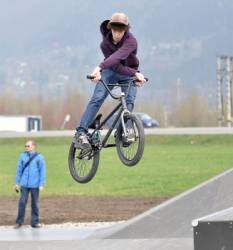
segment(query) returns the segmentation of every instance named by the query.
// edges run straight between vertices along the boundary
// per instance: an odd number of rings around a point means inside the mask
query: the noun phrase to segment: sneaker
[[[74,137],[73,143],[74,142],[76,148],[83,149],[91,149],[91,146],[89,142],[86,134],[84,133],[77,134],[77,132]]]
[[[37,223],[39,224],[32,224],[31,227],[34,228],[41,228],[42,227],[41,224]]]
[[[14,229],[18,229],[23,225],[21,224],[16,224],[14,227]]]

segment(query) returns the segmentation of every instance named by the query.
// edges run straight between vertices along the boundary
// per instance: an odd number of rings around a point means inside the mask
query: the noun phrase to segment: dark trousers
[[[39,193],[39,188],[29,188],[21,187],[21,191],[20,193],[21,195],[19,200],[18,211],[18,215],[16,221],[17,224],[24,224],[25,210],[27,204],[29,193],[31,193],[31,225],[34,225],[39,223],[39,209],[38,205]]]

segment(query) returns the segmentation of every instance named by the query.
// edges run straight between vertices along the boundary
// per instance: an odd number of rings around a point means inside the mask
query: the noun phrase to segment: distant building
[[[30,131],[28,132],[33,132],[40,131],[42,128],[42,120],[41,116],[19,115],[21,116],[0,116],[0,132],[3,131],[25,132]]]

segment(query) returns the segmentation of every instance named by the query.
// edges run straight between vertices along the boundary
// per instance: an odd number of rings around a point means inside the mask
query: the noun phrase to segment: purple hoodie
[[[112,39],[112,33],[107,27],[109,20],[105,20],[101,25],[100,28],[103,38],[102,42],[101,42],[100,46],[105,58],[103,62],[98,66],[102,69],[106,69],[110,68],[119,73],[123,75],[134,76],[136,72],[138,72],[139,61],[136,56],[137,50],[137,42],[134,36],[129,31],[125,33],[121,41],[116,45],[113,44]]]

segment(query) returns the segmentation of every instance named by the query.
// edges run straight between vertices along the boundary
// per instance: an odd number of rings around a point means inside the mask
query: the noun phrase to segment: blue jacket
[[[23,171],[24,166],[32,156],[35,152],[25,152],[20,155],[18,163],[16,178],[16,184],[28,188],[37,188],[41,186],[44,186],[45,182],[46,168],[45,162],[43,156],[40,154],[37,155]]]

